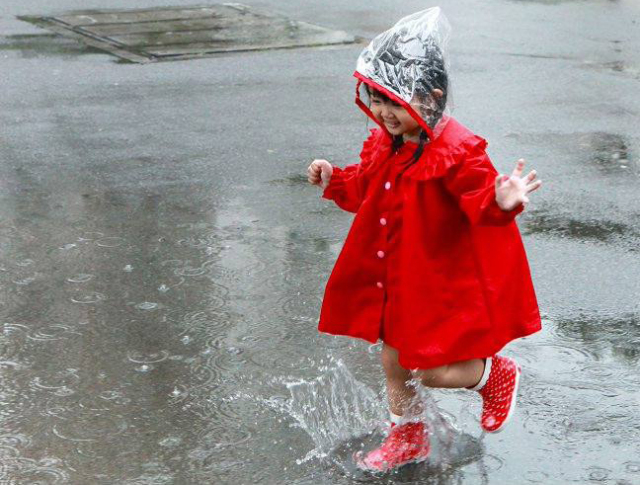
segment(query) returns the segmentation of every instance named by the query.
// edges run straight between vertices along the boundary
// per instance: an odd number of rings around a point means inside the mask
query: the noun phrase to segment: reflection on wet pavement
[[[608,314],[580,314],[572,318],[561,319],[557,321],[557,332],[563,339],[579,342],[588,347],[598,360],[609,359],[615,359],[629,365],[636,365],[640,360],[640,313],[622,313],[612,312]]]
[[[640,175],[640,159],[638,154],[633,152],[630,147],[631,143],[626,137],[615,133],[601,132],[591,132],[589,133],[580,133],[560,134],[556,133],[536,134],[510,134],[509,137],[525,143],[543,143],[552,145],[562,151],[567,151],[566,155],[577,167],[584,168],[592,166],[596,168],[605,175],[621,175],[636,176]]]
[[[546,237],[567,237],[582,241],[613,242],[617,240],[630,241],[629,250],[636,251],[638,242],[640,242],[640,235],[634,226],[628,224],[596,219],[579,220],[572,214],[553,213],[550,209],[536,209],[523,216],[523,233],[528,234],[536,234]]]
[[[635,172],[637,168],[637,162],[630,154],[628,145],[624,138],[619,135],[608,133],[594,133],[586,143],[588,147],[593,153],[593,160],[599,169],[606,173],[627,172]]]

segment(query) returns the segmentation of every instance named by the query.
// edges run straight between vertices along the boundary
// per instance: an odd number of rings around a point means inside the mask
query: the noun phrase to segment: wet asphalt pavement
[[[331,461],[314,455],[313,449],[342,442],[327,418],[339,400],[320,400],[349,384],[340,397],[345,406],[360,399],[382,416],[381,377],[377,346],[318,334],[315,327],[324,285],[351,220],[306,184],[305,168],[313,157],[327,158],[340,165],[355,161],[368,124],[353,102],[353,70],[361,45],[248,53],[206,59],[145,65],[129,64],[15,19],[17,15],[43,15],[81,8],[125,8],[161,5],[153,1],[70,1],[3,0],[0,10],[0,458],[0,484],[214,484],[479,483],[496,484],[640,484],[640,252],[640,4],[634,0],[534,1],[465,0],[443,5],[454,29],[450,49],[456,117],[486,139],[495,165],[504,172],[523,156],[546,183],[520,221],[544,318],[544,332],[507,347],[525,369],[516,421],[500,435],[482,437],[477,423],[478,397],[465,391],[432,393],[438,405],[477,446],[468,459],[442,470],[429,468],[389,477],[362,477],[339,459]],[[245,2],[299,19],[365,37],[373,36],[404,15],[438,3],[430,1],[329,2]]]

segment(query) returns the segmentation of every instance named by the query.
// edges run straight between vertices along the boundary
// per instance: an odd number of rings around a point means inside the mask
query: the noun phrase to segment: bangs
[[[366,94],[369,99],[373,97],[380,99],[385,102],[389,102],[396,103],[396,102],[380,91],[377,90],[366,84],[364,84]]]

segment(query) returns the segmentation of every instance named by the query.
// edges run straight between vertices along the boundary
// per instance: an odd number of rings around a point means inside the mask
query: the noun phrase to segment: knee
[[[418,377],[423,385],[429,387],[439,387],[440,383],[445,381],[449,369],[447,365],[435,368],[427,369],[422,369],[415,372],[415,376]]]

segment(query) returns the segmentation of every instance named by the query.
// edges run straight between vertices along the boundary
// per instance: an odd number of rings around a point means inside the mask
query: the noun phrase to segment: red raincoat
[[[522,241],[514,218],[524,207],[507,212],[501,210],[495,200],[494,180],[497,174],[485,151],[487,143],[450,117],[442,132],[428,144],[418,162],[410,164],[417,145],[407,141],[397,152],[393,152],[391,136],[383,129],[375,129],[364,144],[360,163],[341,169],[335,167],[330,183],[323,195],[345,210],[357,214],[326,288],[319,325],[321,332],[361,338],[373,343],[381,339],[399,351],[399,364],[408,369],[431,368],[464,360],[491,356],[512,340],[534,333],[541,328],[539,312]],[[392,93],[386,93],[409,109],[408,105]]]

